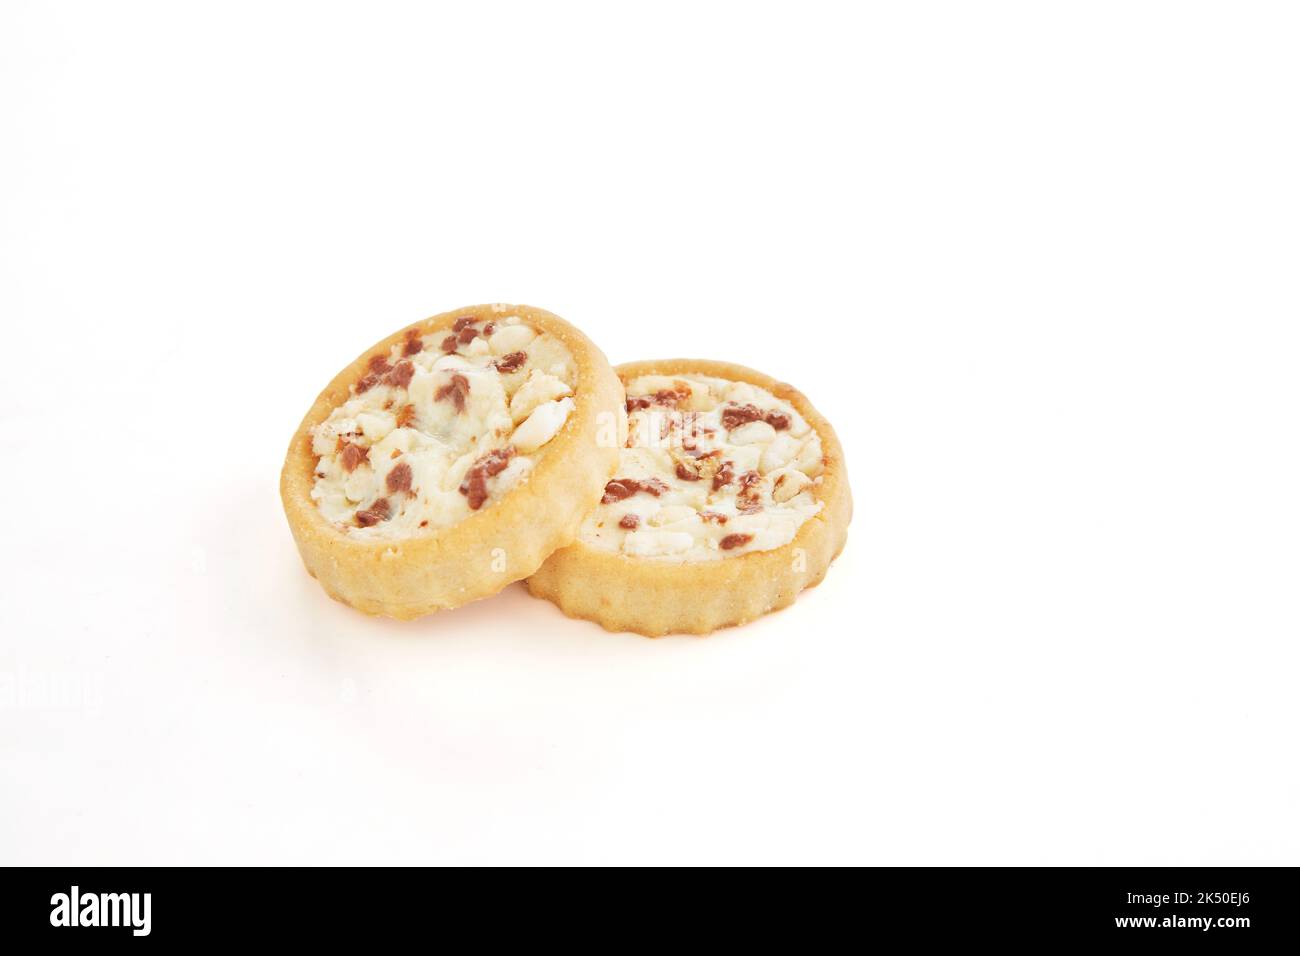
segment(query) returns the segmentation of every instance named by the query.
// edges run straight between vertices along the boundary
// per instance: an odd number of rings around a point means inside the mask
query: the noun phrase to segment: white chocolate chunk
[[[522,481],[526,479],[531,470],[533,464],[531,459],[522,455],[516,455],[496,479],[497,484],[495,489],[498,494],[503,493]]]
[[[463,369],[474,368],[475,366],[463,357],[457,354],[446,354],[434,361],[433,366],[434,370],[459,369]]]
[[[535,369],[530,371],[528,377],[511,398],[510,409],[513,421],[517,424],[530,415],[539,405],[572,394],[570,387],[560,379],[540,370]]]
[[[739,446],[727,449],[726,455],[733,463],[734,471],[739,474],[747,471],[759,469],[762,451],[762,445],[755,444],[746,446]]]
[[[810,476],[815,477],[821,474],[823,469],[823,454],[819,436],[814,432],[805,442],[798,455],[793,462],[794,466]]]
[[[392,430],[395,424],[395,417],[387,412],[377,411],[361,413],[357,418],[357,423],[362,433],[370,442],[376,442],[380,440]]]
[[[727,401],[737,404],[747,404],[752,403],[760,397],[756,387],[744,382],[732,382],[725,387],[724,394]]]
[[[505,319],[506,324],[498,327],[488,341],[492,354],[499,356],[524,349],[536,337],[536,333],[530,328],[524,325],[510,323],[510,319]]]
[[[728,437],[730,442],[737,445],[750,445],[770,442],[775,438],[776,432],[772,425],[762,421],[753,421],[731,430]]]
[[[765,473],[782,467],[790,462],[798,453],[802,446],[801,442],[787,433],[781,432],[776,435],[763,451],[760,459],[759,470]]]
[[[395,428],[384,438],[373,446],[370,453],[374,461],[385,462],[392,459],[394,451],[405,453],[410,450],[414,432],[408,428]]]
[[[557,401],[550,401],[536,407],[525,421],[516,428],[511,438],[511,443],[518,452],[526,454],[539,448],[554,437],[562,427],[575,406],[572,398],[564,398]]]
[[[674,391],[679,380],[668,376],[658,375],[643,375],[628,385],[629,394],[644,395],[651,395],[663,391]]]
[[[528,356],[527,367],[539,369],[568,381],[576,381],[576,374],[571,354],[561,341],[548,332],[533,339],[524,350]]]
[[[319,456],[330,455],[335,451],[339,437],[351,435],[359,433],[359,427],[355,419],[347,418],[341,418],[334,421],[327,421],[318,428],[313,436],[313,453]]]
[[[407,389],[408,400],[418,408],[423,407],[432,403],[435,384],[440,379],[432,372],[417,368]]]
[[[357,467],[346,479],[343,484],[343,490],[347,499],[357,503],[377,496],[371,492],[375,485],[373,469],[364,464]]]
[[[662,527],[684,521],[693,518],[697,515],[696,509],[688,505],[666,505],[648,517],[648,524],[655,527]]]
[[[708,382],[692,382],[687,384],[691,392],[685,399],[679,402],[679,407],[684,410],[697,412],[710,410],[717,405],[717,397],[713,395]]]

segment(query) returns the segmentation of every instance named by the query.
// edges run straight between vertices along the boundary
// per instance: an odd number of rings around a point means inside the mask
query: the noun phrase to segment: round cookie
[[[599,505],[585,519],[577,541],[552,555],[527,582],[531,594],[554,601],[566,615],[595,621],[610,630],[627,630],[650,636],[678,633],[705,634],[722,627],[740,624],[791,604],[802,589],[818,584],[845,543],[853,506],[842,451],[832,427],[797,389],[751,369],[728,363],[703,360],[675,359],[629,363],[616,368],[627,394],[628,438]]]
[[[281,495],[289,525],[307,569],[332,597],[367,613],[409,619],[485,597],[534,572],[553,551],[573,540],[586,514],[597,504],[618,457],[625,426],[621,385],[600,350],[576,328],[551,313],[530,306],[478,305],[439,315],[400,330],[371,347],[336,376],[314,401],[289,445],[281,476]]]

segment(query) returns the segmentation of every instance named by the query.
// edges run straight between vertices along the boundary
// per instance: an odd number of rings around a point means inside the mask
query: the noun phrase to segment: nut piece
[[[775,501],[781,503],[788,501],[812,485],[812,480],[802,472],[793,468],[781,468],[770,473],[768,477],[772,480],[772,496]]]

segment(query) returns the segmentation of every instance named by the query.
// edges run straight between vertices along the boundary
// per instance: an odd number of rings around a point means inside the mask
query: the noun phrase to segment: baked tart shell
[[[364,613],[408,620],[487,597],[537,571],[549,555],[575,539],[584,516],[600,501],[603,487],[617,464],[621,439],[610,441],[607,434],[612,422],[623,428],[623,389],[602,352],[582,332],[556,315],[534,307],[486,304],[458,309],[418,322],[375,343],[335,376],[311,405],[289,444],[279,484],[287,520],[304,564],[331,597]],[[350,397],[350,387],[365,375],[370,358],[406,340],[413,330],[422,337],[450,330],[457,317],[469,314],[515,316],[539,332],[554,335],[570,351],[577,373],[573,392],[574,408],[561,430],[551,439],[527,480],[509,490],[503,497],[454,524],[402,538],[360,540],[325,518],[312,498],[317,458],[312,449],[312,430]]]
[[[802,590],[818,585],[845,544],[852,513],[852,501],[842,449],[833,429],[798,389],[755,370],[731,363],[693,359],[669,359],[627,363],[614,369],[624,383],[646,375],[705,375],[755,385],[792,404],[821,438],[824,466],[816,497],[823,507],[800,526],[792,540],[781,547],[707,561],[671,562],[597,549],[579,540],[553,554],[526,582],[531,594],[555,603],[565,615],[595,622],[610,631],[629,631],[654,638],[674,633],[704,635],[721,628],[743,624],[792,604]]]

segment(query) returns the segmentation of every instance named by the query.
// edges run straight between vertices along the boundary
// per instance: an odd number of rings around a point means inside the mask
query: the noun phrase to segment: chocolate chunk
[[[355,516],[358,525],[362,527],[368,527],[387,519],[391,516],[391,509],[390,504],[386,498],[378,498],[368,508],[357,512]]]
[[[676,408],[681,400],[690,396],[690,390],[684,386],[673,389],[665,389],[657,391],[651,396],[639,396],[627,398],[625,405],[628,413],[651,407],[651,405]]]
[[[458,490],[467,497],[469,507],[473,510],[478,510],[488,498],[486,479],[498,474],[506,468],[515,451],[513,445],[508,447],[491,451],[482,456],[471,466]]]
[[[661,496],[664,491],[668,490],[668,485],[658,478],[653,477],[643,480],[624,478],[614,479],[607,483],[602,500],[603,505],[628,498],[639,492],[644,492],[655,497]]]
[[[383,382],[389,386],[405,388],[409,385],[414,373],[413,363],[408,360],[402,360],[383,376]]]
[[[740,475],[737,479],[739,487],[736,499],[736,506],[738,511],[743,514],[751,514],[762,510],[762,505],[759,499],[760,492],[759,485],[761,481],[761,475],[756,471],[750,470]]]
[[[729,431],[747,423],[759,420],[763,417],[763,413],[755,406],[751,404],[739,405],[732,404],[725,407],[721,415],[721,421],[724,427]]]
[[[455,373],[451,376],[449,383],[439,387],[435,393],[435,400],[443,400],[449,398],[453,403],[458,413],[463,412],[466,405],[466,399],[470,392],[470,387],[468,379],[463,374]]]
[[[733,467],[733,461],[725,461],[721,466],[713,478],[712,487],[715,492],[732,481],[735,477]]]
[[[790,417],[782,412],[773,410],[764,411],[752,404],[737,405],[731,404],[724,408],[721,417],[722,424],[727,430],[731,430],[753,421],[765,421],[775,429],[779,431],[789,428],[791,423]]]
[[[613,479],[606,484],[601,503],[607,504],[626,499],[635,494],[638,489],[638,483],[634,480]]]
[[[756,471],[750,470],[740,475],[737,480],[739,487],[736,499],[737,510],[742,514],[751,514],[761,511],[763,507],[759,499],[760,491],[758,487],[761,481],[761,475]]]
[[[386,477],[386,486],[389,493],[409,492],[411,488],[412,476],[411,466],[405,462],[401,462],[391,469]]]
[[[521,350],[507,354],[493,363],[498,372],[504,374],[511,373],[519,369],[527,361],[527,354]]]
[[[340,462],[345,471],[351,473],[362,461],[368,461],[369,449],[352,443],[345,443],[340,453]]]

